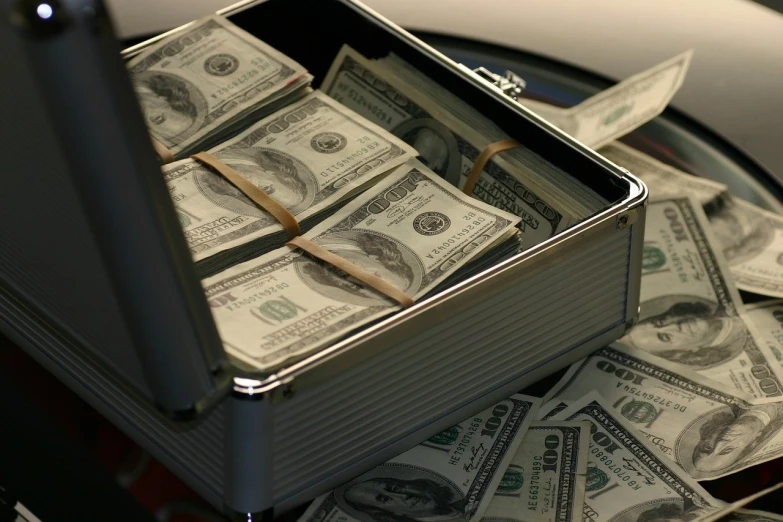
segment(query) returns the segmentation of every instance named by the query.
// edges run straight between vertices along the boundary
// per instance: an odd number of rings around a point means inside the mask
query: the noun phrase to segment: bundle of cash
[[[320,88],[329,95],[415,147],[426,165],[454,186],[462,187],[471,168],[486,145],[509,138],[500,128],[467,104],[394,55],[378,60],[370,61],[346,45],[338,55]],[[534,246],[605,207],[607,203],[599,195],[529,149],[519,147],[495,156],[486,166],[479,179],[473,195],[486,203],[521,216],[520,228],[526,249]]]
[[[312,78],[302,66],[222,17],[208,15],[141,52],[128,63],[128,68],[151,135],[178,159],[206,149],[245,127],[259,117],[273,112],[307,93]]]
[[[340,204],[368,188],[393,169],[417,154],[413,148],[321,93],[316,92],[254,124],[245,131],[208,151],[268,194],[296,217],[303,232],[338,209]],[[219,174],[193,159],[186,159],[163,166],[164,177],[174,201],[183,230],[200,275],[206,277],[237,263],[263,254],[284,244],[287,234],[273,216],[259,207]]]
[[[459,270],[464,266],[468,274],[477,269],[485,269],[500,258],[512,256],[519,251],[517,224],[519,217],[491,207],[464,195],[416,160],[410,160],[302,236],[325,249],[382,278],[415,299],[425,295],[451,276],[453,282],[461,279]],[[253,260],[235,266],[202,281],[223,343],[229,353],[259,369],[268,371],[325,346],[366,324],[398,310],[400,306],[376,291],[356,282],[341,271],[311,258],[302,252],[286,246]]]

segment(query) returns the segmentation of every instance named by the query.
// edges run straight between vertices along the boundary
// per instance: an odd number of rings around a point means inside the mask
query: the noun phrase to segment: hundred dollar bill
[[[729,199],[728,187],[715,181],[691,175],[674,168],[630,147],[619,142],[614,142],[601,148],[598,152],[618,165],[625,168],[638,177],[648,186],[651,197],[676,197],[688,194],[696,198],[703,207],[719,205]]]
[[[381,176],[417,154],[413,148],[321,93],[316,91],[301,101],[283,109],[253,125],[244,132],[208,151],[266,192],[295,216],[305,231],[325,210],[375,182]],[[164,166],[164,177],[176,206],[191,254],[205,272],[210,273],[283,244],[286,234],[275,218],[259,207],[220,175],[195,160],[187,159]],[[223,256],[201,262],[222,252]]]
[[[464,195],[416,160],[410,160],[382,181],[347,204],[334,215],[319,224],[303,236],[329,251],[382,278],[415,299],[424,295],[463,266],[517,235],[515,225],[519,218]],[[231,354],[260,369],[269,370],[291,359],[320,348],[359,327],[399,309],[399,305],[375,291],[357,283],[343,273],[290,247],[283,247],[251,261],[240,264],[202,282],[224,345]]]
[[[735,198],[716,212],[711,212],[709,218],[712,229],[727,260],[732,274],[738,287],[743,290],[773,297],[783,297],[783,217],[761,209],[747,202]]]
[[[648,206],[643,255],[639,321],[620,342],[690,368],[727,386],[733,386],[755,397],[781,400],[783,371],[751,322],[744,319],[742,302],[709,229],[709,224],[700,205],[694,200],[684,196],[652,199]]]
[[[165,146],[178,158],[199,150],[206,140],[215,142],[236,128],[252,113],[281,106],[293,96],[303,93],[312,78],[301,65],[219,16],[208,16],[150,47],[131,60],[127,65],[151,135]]]
[[[383,128],[389,130],[415,147],[428,167],[455,186],[459,186],[461,180],[469,171],[484,146],[490,142],[478,144],[465,137],[469,130],[456,128],[456,123],[450,127],[442,122],[460,115],[450,118],[415,90],[389,73],[383,75],[378,64],[371,62],[349,47],[343,47],[321,87],[327,94]],[[574,223],[573,217],[558,209],[556,202],[545,200],[512,173],[492,161],[487,166],[474,191],[476,197],[492,205],[522,217],[520,224],[525,247],[530,247],[547,239]]]
[[[689,520],[716,510],[722,503],[711,496],[681,468],[663,455],[638,432],[619,416],[606,400],[597,393],[593,392],[583,397],[557,416],[556,420],[587,421],[591,427],[591,438],[586,481],[586,491],[584,503],[584,522],[644,522],[676,520]]]
[[[446,430],[376,468],[316,499],[299,519],[299,522],[420,522],[441,521],[470,522],[479,520],[487,508],[509,462],[520,443],[540,403],[539,399],[522,395],[514,395],[490,408]]]
[[[731,390],[695,373],[672,368],[668,362],[641,351],[616,344],[602,349],[570,367],[566,374],[544,399],[572,400],[577,401],[592,391],[599,393],[624,421],[630,423],[664,454],[675,461],[697,480],[715,479],[783,455],[783,402],[760,402],[739,391]]]
[[[581,520],[584,500],[590,430],[590,425],[585,422],[551,421],[532,424],[528,430],[504,474],[482,520],[486,522],[573,522]]]
[[[691,49],[647,70],[632,76],[573,107],[560,109],[534,101],[522,99],[519,102],[535,112],[540,111],[540,115],[586,145],[596,149],[613,141],[651,120],[664,110],[684,81],[693,53]]]
[[[747,306],[746,313],[758,330],[761,336],[762,340],[766,342],[769,349],[779,363],[783,366],[783,300],[771,300]]]

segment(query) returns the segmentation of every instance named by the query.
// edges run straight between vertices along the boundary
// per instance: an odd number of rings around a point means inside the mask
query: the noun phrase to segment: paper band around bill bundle
[[[294,215],[289,212],[286,208],[272,198],[264,191],[256,186],[234,169],[221,161],[211,153],[201,152],[189,157],[211,168],[220,174],[239,190],[263,209],[270,213],[283,227],[289,239],[293,239],[302,234],[299,224]]]
[[[487,145],[482,151],[476,159],[468,175],[462,192],[468,196],[472,196],[476,184],[487,163],[495,154],[521,146],[517,140],[511,139],[506,139]]]
[[[162,164],[167,164],[173,162],[175,158],[172,152],[164,145],[156,139],[154,137],[150,136],[154,150],[160,159]]]
[[[351,262],[321,247],[309,240],[300,236],[290,240],[287,245],[299,248],[314,257],[332,265],[365,284],[392,299],[398,303],[404,308],[412,306],[415,302],[410,296],[398,288],[379,277],[365,270]]]

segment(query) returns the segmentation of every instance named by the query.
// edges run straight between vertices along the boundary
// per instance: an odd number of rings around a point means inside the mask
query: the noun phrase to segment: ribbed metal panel
[[[370,360],[353,367],[333,382],[301,392],[296,397],[275,405],[275,497],[277,502],[336,472],[348,459],[357,460],[378,450],[400,436],[432,421],[566,351],[625,321],[628,271],[629,234],[616,233],[601,239],[553,264],[533,277],[490,298],[472,310],[444,320],[427,331]],[[454,396],[459,396],[463,402],[455,405]]]
[[[218,505],[222,497],[224,433],[223,407],[219,406],[199,423],[188,425],[173,422],[159,414],[150,402],[98,363],[63,332],[57,331],[39,314],[26,307],[18,299],[3,291],[0,283],[0,327],[26,346],[33,357],[138,443],[169,467],[198,492]]]
[[[58,328],[67,330],[106,364],[120,372],[144,393],[149,392],[141,368],[92,236],[43,104],[16,34],[5,27],[0,32],[0,47],[3,51],[2,68],[4,81],[0,82],[0,141],[5,152],[2,170],[3,187],[0,195],[0,278],[46,313],[50,321],[59,322]],[[111,166],[107,165],[107,176],[112,175]]]

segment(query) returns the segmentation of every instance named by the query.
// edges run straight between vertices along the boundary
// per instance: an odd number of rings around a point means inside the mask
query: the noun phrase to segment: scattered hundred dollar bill
[[[460,188],[482,149],[491,143],[508,137],[486,118],[398,58],[392,56],[384,60],[370,61],[346,45],[338,55],[321,87],[327,94],[415,147],[423,163],[453,185]],[[478,182],[473,195],[478,199],[522,217],[519,225],[526,248],[536,245],[591,214],[605,205],[605,201],[529,149],[522,147],[500,154],[488,163]]]
[[[591,439],[587,473],[583,521],[588,522],[624,521],[633,522],[648,522],[656,520],[686,520],[717,510],[723,504],[715,499],[681,468],[665,456],[640,433],[619,416],[616,410],[599,393],[591,392],[577,400],[552,420],[588,421],[591,426]]]
[[[783,402],[758,401],[749,396],[694,373],[671,367],[670,363],[644,352],[616,344],[600,350],[570,367],[564,377],[545,397],[544,401],[555,399],[578,401],[594,390],[626,421],[631,424],[665,455],[674,460],[697,480],[718,478],[783,455]]]
[[[580,520],[583,508],[590,436],[590,424],[585,422],[551,421],[535,423],[531,425],[507,468],[482,520],[486,522],[568,522]]]
[[[521,103],[586,145],[596,149],[613,141],[639,127],[660,114],[665,108],[683,83],[694,51],[688,50],[647,70],[632,76],[573,107],[562,109],[533,100],[519,99]]]
[[[628,170],[643,181],[648,187],[651,197],[679,197],[688,194],[696,198],[702,206],[712,208],[723,204],[730,199],[727,186],[712,180],[688,174],[655,159],[645,154],[619,142],[614,142],[601,148],[599,153],[618,165]]]
[[[751,321],[746,319],[742,302],[715,241],[711,236],[709,224],[700,205],[693,199],[684,196],[651,199],[648,206],[643,255],[639,321],[620,342],[689,368],[729,386],[733,386],[755,397],[783,400],[783,370]]]
[[[519,251],[517,217],[464,195],[416,160],[409,160],[382,181],[347,204],[331,217],[324,220],[302,237],[382,278],[415,299],[420,298],[448,278],[456,278],[464,265],[465,270],[489,257],[490,250],[505,251],[509,257]],[[203,281],[208,301],[225,347],[231,354],[261,370],[270,370],[294,358],[321,348],[359,327],[399,309],[397,304],[376,291],[356,282],[338,270],[287,246],[253,260],[235,266]]]
[[[656,160],[619,142],[615,142],[601,148],[599,152],[610,160],[627,169],[647,184],[652,197],[679,197],[689,194],[697,199],[706,211],[717,245],[722,251],[737,287],[743,290],[773,297],[783,297],[783,257],[779,245],[783,245],[783,217],[762,209],[748,202],[731,197],[726,186],[715,181],[690,175]]]
[[[772,353],[779,363],[783,365],[783,300],[771,300],[747,306],[746,313],[757,329]]]
[[[444,431],[413,448],[315,500],[300,518],[298,522],[423,522],[438,521],[475,522],[481,519],[501,481],[507,468],[530,424],[541,399],[520,395],[514,395],[490,408]]]
[[[726,259],[738,287],[743,290],[773,297],[783,298],[783,217],[761,209],[750,203],[734,198],[718,211],[709,213],[710,224]]]
[[[305,94],[312,78],[302,66],[220,16],[208,16],[195,22],[178,32],[154,44],[129,61],[128,68],[151,135],[173,153],[176,159],[201,151],[218,142],[262,115],[268,114]]]
[[[383,175],[417,154],[413,148],[317,90],[297,103],[291,105],[254,124],[241,134],[208,151],[244,176],[291,212],[305,231],[344,201],[377,181]],[[163,166],[164,178],[174,201],[187,242],[202,277],[211,275],[238,262],[260,255],[284,244],[286,237],[283,228],[272,215],[259,207],[219,174],[195,160],[186,159]]]

